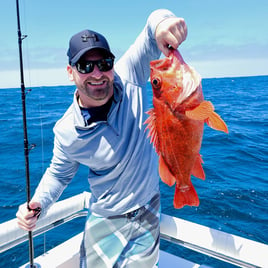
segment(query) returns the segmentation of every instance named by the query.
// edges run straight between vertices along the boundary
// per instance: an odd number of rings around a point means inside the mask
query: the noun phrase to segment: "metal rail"
[[[37,224],[36,228],[33,232],[33,236],[37,236],[50,230],[58,226],[68,222],[76,218],[88,215],[87,214],[87,206],[90,197],[90,193],[85,192],[75,196],[62,201],[58,202],[51,207],[46,215],[40,217]],[[0,253],[1,253],[22,243],[28,240],[27,232],[19,228],[17,224],[17,220],[15,219],[0,224]]]
[[[36,237],[49,231],[59,226],[69,222],[77,218],[83,217],[87,216],[87,211],[85,210],[81,210],[83,211],[80,211],[65,217],[49,224],[41,227],[37,230],[33,231],[33,237]],[[0,253],[4,252],[24,242],[28,241],[28,234],[23,234],[25,235],[20,236],[14,240],[7,241],[3,246],[1,242],[0,249]],[[8,222],[10,223],[8,224],[14,224],[13,220]],[[1,234],[0,236],[1,238]]]

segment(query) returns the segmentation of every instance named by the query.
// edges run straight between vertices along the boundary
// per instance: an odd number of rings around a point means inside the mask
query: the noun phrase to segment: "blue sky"
[[[26,87],[40,85],[55,85],[70,84],[67,77],[66,70],[67,59],[66,55],[69,39],[74,33],[87,28],[101,32],[106,36],[115,55],[118,59],[133,42],[144,26],[148,15],[154,10],[160,8],[168,8],[178,16],[185,18],[188,28],[188,36],[186,41],[181,45],[180,50],[186,61],[192,66],[204,77],[220,77],[262,75],[268,75],[268,0],[249,1],[245,0],[204,1],[192,0],[171,0],[167,1],[159,0],[137,0],[133,1],[119,0],[109,1],[71,0],[20,0],[22,34],[28,35],[23,44],[25,75],[25,81]],[[19,70],[16,11],[15,0],[9,0],[0,2],[0,35],[1,47],[0,54],[1,58],[0,65],[0,88],[20,86],[18,70]]]

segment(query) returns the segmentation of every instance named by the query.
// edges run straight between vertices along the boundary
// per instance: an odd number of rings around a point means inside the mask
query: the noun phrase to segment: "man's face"
[[[77,87],[80,102],[84,107],[88,108],[93,107],[100,106],[104,104],[111,98],[113,94],[113,90],[114,74],[113,68],[108,71],[100,71],[98,67],[95,64],[92,72],[83,74],[78,71],[76,66],[72,66],[68,65],[67,69],[70,81],[74,81]],[[105,58],[104,54],[99,50],[91,50],[83,55],[78,61],[94,61],[99,60]]]

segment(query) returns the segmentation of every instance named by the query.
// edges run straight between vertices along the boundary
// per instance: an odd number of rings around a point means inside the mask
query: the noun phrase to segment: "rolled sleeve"
[[[167,18],[176,16],[168,10],[164,9],[160,9],[151,13],[143,30],[137,38],[133,44],[116,64],[115,69],[121,78],[128,81],[141,86],[145,85],[149,78],[150,72],[150,61],[160,58],[161,52],[158,47],[155,38],[155,32],[156,28],[160,22]]]
[[[42,214],[46,213],[47,209],[55,202],[56,202],[66,187],[71,181],[78,169],[79,163],[70,160],[66,154],[65,154],[61,148],[60,143],[58,143],[56,137],[55,138],[54,144],[53,157],[51,163],[49,167],[44,174],[34,194],[33,199],[41,203],[42,210]]]

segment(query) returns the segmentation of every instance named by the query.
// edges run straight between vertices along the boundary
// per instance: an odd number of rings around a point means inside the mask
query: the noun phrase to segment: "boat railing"
[[[268,267],[267,257],[268,255],[268,245],[227,233],[195,223],[167,215],[161,213],[161,223],[160,227],[161,235],[161,239],[163,239],[201,253],[241,267]],[[45,216],[40,218],[34,231],[32,236],[37,236],[74,219],[80,217],[87,215],[90,193],[85,192],[62,201],[60,201],[53,205]],[[24,231],[18,227],[16,219],[11,220],[0,224],[0,253],[16,246],[28,240],[28,232]]]

